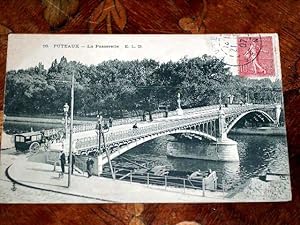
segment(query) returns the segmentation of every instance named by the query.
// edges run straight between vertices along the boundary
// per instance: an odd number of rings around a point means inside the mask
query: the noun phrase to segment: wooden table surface
[[[259,33],[278,32],[280,39],[281,58],[285,104],[285,111],[287,124],[289,153],[292,181],[293,201],[285,203],[264,203],[224,204],[137,204],[63,205],[0,205],[0,224],[91,224],[95,225],[102,224],[160,224],[171,225],[186,221],[193,221],[198,223],[185,223],[208,225],[230,224],[295,225],[300,224],[299,200],[300,176],[300,67],[300,0],[294,0],[21,0],[0,0],[0,48],[1,100],[0,105],[3,110],[2,96],[5,78],[5,68],[7,37],[7,33],[165,33]]]

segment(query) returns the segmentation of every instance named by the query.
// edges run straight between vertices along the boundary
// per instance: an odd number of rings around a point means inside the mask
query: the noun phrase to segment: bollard
[[[57,162],[55,160],[54,163],[54,170],[52,171],[56,171],[56,166]]]
[[[113,177],[114,182],[116,179],[116,168],[113,167],[112,169]]]
[[[205,197],[205,181],[206,180],[202,179],[202,187],[203,193],[203,197]]]
[[[183,179],[183,186],[184,190],[183,190],[185,194],[186,189],[185,191],[186,186],[186,182],[185,181],[187,180]]]
[[[130,183],[132,183],[132,171],[130,171]]]
[[[167,176],[165,176],[165,190],[167,187]]]
[[[148,187],[150,182],[149,181],[149,173],[147,173],[147,185]]]
[[[222,185],[223,197],[225,194],[225,181],[226,180],[222,179]]]

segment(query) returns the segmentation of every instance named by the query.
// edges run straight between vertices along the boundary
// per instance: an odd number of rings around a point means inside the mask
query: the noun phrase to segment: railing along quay
[[[132,171],[133,170],[128,171],[124,174],[125,171],[123,170],[121,174],[116,171],[116,179],[123,180],[132,183],[139,183],[144,184],[148,186],[155,187],[161,187],[166,190],[169,188],[179,188],[185,193],[189,189],[197,190],[202,192],[202,196],[206,196],[206,191],[217,191],[217,182],[218,178],[216,172],[214,171],[208,174],[197,179],[193,179],[174,176],[168,175],[163,175],[161,176],[152,174],[148,172],[146,174],[142,174],[138,172]],[[110,177],[110,174],[102,174],[106,177]]]

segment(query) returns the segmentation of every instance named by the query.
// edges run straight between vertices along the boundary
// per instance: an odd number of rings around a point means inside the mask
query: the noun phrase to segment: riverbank
[[[202,196],[202,190],[192,190],[169,187],[168,188],[152,185],[146,185],[94,176],[90,178],[77,174],[73,174],[71,182],[71,187],[67,189],[67,173],[61,180],[58,171],[53,171],[53,165],[28,161],[25,155],[5,152],[1,158],[1,174],[0,187],[1,189],[0,202],[5,203],[13,202],[18,203],[50,203],[54,202],[58,203],[75,202],[107,202],[111,203],[120,202],[126,202],[130,203],[139,202],[151,203],[166,202],[179,202],[183,203],[196,202],[226,202],[231,200],[224,199],[224,192],[205,191],[205,197]],[[16,183],[16,191],[12,191],[12,181]],[[63,195],[62,200],[56,197],[52,194]],[[24,192],[24,188],[29,190],[30,196]],[[10,180],[4,175],[5,171]],[[44,193],[44,197],[40,196],[41,192]],[[17,193],[21,189],[22,195]],[[10,162],[12,164],[9,168]]]
[[[230,134],[253,135],[262,135],[279,136],[286,136],[286,128],[284,127],[261,127],[257,128],[235,128],[230,131]]]
[[[53,203],[66,203],[64,202],[73,203],[79,202],[86,203],[100,203],[104,201],[102,201],[93,199],[83,198],[78,197],[69,195],[46,191],[31,188],[20,185],[15,185],[15,190],[12,189],[13,187],[11,180],[9,180],[5,174],[6,170],[12,163],[16,161],[19,155],[15,153],[13,154],[14,150],[2,150],[1,154],[0,173],[0,203],[24,203],[43,202],[47,202],[51,201]]]
[[[290,178],[281,176],[276,180],[271,181],[267,182],[260,179],[256,177],[254,178],[250,178],[245,184],[240,187],[236,189],[231,191],[226,197],[238,201],[243,200],[253,202],[259,201],[263,202],[268,201],[292,201]]]

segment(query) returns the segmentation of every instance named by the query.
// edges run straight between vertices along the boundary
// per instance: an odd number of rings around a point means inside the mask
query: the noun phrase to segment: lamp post
[[[68,117],[69,106],[66,102],[63,109],[64,113],[64,118],[65,132],[65,139],[67,139],[67,131]]]
[[[219,96],[219,108],[221,111],[222,107],[222,93],[220,91]]]
[[[71,183],[71,178],[72,160],[72,147],[73,139],[73,126],[74,108],[74,85],[75,81],[74,72],[72,73],[71,90],[71,104],[70,127],[69,144],[69,159],[68,182],[68,187],[70,187]]]
[[[105,132],[106,134],[109,130],[109,126],[106,130],[102,129],[102,125],[103,117],[99,115],[96,117],[98,118],[97,122],[98,134],[98,146],[99,150],[98,161],[98,173],[101,172],[102,174],[102,169],[103,165],[102,158],[101,141],[101,138],[103,138],[103,143],[106,154],[110,168],[113,180],[114,178],[115,180],[115,176],[114,172],[110,158],[109,152],[108,151],[106,147],[104,135]],[[100,166],[100,170],[99,168]]]
[[[70,122],[70,126],[69,145],[69,158],[70,158],[68,177],[68,183],[67,187],[70,187],[71,183],[71,177],[72,159],[72,150],[73,136],[72,138],[73,132],[73,123],[74,105],[74,93],[75,75],[73,70],[72,74],[71,87],[71,103]],[[65,125],[66,135],[66,141],[67,139],[67,131],[68,119],[68,115],[69,107],[67,103],[66,102],[64,106],[65,122],[64,120]],[[53,81],[65,83],[69,83],[69,81],[63,80],[53,80]]]
[[[98,175],[100,175],[102,173],[103,169],[102,170],[103,166],[102,164],[103,164],[101,144],[102,127],[102,116],[99,116],[98,114],[97,119],[98,117],[97,121],[98,135],[98,152],[99,150],[98,155]]]

